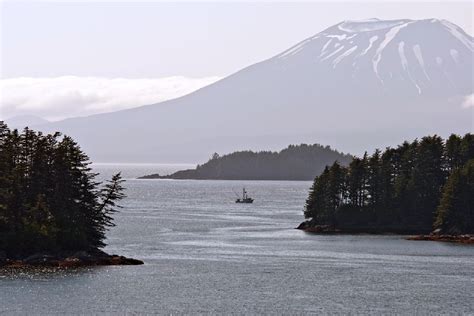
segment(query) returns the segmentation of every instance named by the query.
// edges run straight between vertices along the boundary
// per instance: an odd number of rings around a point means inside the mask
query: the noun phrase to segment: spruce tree
[[[462,166],[463,162],[462,143],[462,139],[459,135],[452,134],[446,141],[445,147],[446,171],[449,173],[458,168]]]
[[[445,173],[443,169],[444,161],[444,152],[443,141],[440,137],[436,136],[423,137],[417,146],[416,151],[416,156],[410,182],[411,197],[410,201],[410,222],[422,231],[430,231],[432,227],[433,221],[437,206],[439,202],[441,189],[446,179]]]
[[[89,166],[89,159],[72,138],[58,134],[46,135],[27,129],[20,133],[16,130],[9,130],[4,123],[0,121],[0,251],[4,251],[10,256],[23,256],[36,252],[55,252],[79,250],[93,250],[105,246],[105,231],[114,224],[111,214],[117,210],[116,202],[123,197],[122,181],[119,175],[115,175],[110,182],[103,186],[95,180],[95,175]]]
[[[441,201],[437,209],[436,220],[434,224],[434,229],[439,229],[444,233],[451,234],[474,233],[474,159],[470,159],[463,168],[454,170],[443,189]]]
[[[446,142],[438,136],[428,136],[410,143],[405,142],[396,148],[388,148],[383,152],[376,150],[371,157],[354,158],[346,169],[336,163],[325,168],[322,174],[315,179],[306,204],[305,217],[313,219],[319,225],[332,225],[336,228],[351,230],[363,230],[422,233],[430,232],[433,226],[451,234],[473,232],[474,218],[472,206],[474,202],[473,172],[474,168],[474,138],[472,134],[466,134],[463,138],[452,134]]]
[[[329,176],[329,167],[326,167],[323,171],[321,175],[316,177],[313,184],[309,198],[307,199],[304,213],[306,218],[311,218],[320,224],[327,224],[328,218],[328,214],[329,196],[328,192]]]

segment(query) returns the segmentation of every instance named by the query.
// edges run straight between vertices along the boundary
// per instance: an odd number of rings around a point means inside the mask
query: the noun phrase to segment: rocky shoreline
[[[40,267],[57,267],[61,268],[82,267],[116,265],[140,265],[145,263],[140,260],[117,255],[111,255],[99,250],[94,251],[88,251],[66,252],[57,254],[43,253],[38,253],[22,258],[9,258],[0,252],[0,268],[17,268]]]
[[[393,232],[375,231],[368,228],[356,230],[343,230],[337,229],[332,226],[328,225],[318,225],[311,221],[304,221],[296,228],[305,232],[310,233],[326,235],[331,234],[370,234],[381,235],[394,234],[409,235],[406,240],[422,240],[429,241],[448,242],[468,244],[474,244],[474,235],[470,234],[462,234],[458,235],[442,234],[438,232],[434,232],[430,234],[417,234],[419,235],[411,234],[410,236],[407,232]]]
[[[407,240],[418,240],[429,241],[450,242],[457,243],[470,244],[474,244],[474,235],[467,234],[463,235],[454,235],[434,234],[430,234],[428,235],[416,235],[408,237]]]
[[[296,229],[302,230],[306,232],[311,233],[332,234],[341,233],[341,231],[334,228],[334,227],[327,225],[317,225],[310,221],[303,221]]]

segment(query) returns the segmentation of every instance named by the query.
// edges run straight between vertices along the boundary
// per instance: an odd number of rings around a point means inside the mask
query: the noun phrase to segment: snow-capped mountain
[[[246,68],[213,84],[180,98],[160,103],[117,112],[67,120],[42,126],[47,130],[60,130],[76,138],[95,161],[199,162],[204,160],[213,152],[227,152],[239,149],[269,149],[283,147],[289,143],[314,142],[329,144],[341,150],[354,153],[394,144],[430,133],[446,135],[452,132],[461,133],[473,131],[472,107],[464,101],[473,93],[473,38],[454,24],[443,20],[402,20],[384,21],[372,19],[364,21],[346,21],[333,26],[274,57]]]
[[[418,94],[432,94],[445,95],[462,94],[472,90],[472,77],[473,39],[457,26],[447,21],[434,19],[421,21],[403,20],[381,21],[376,18],[364,21],[344,21],[300,43],[277,56],[275,62],[280,62],[287,68],[300,68],[303,64],[316,70],[324,70],[335,79],[352,82],[352,86],[357,88],[354,93],[363,93],[368,88],[375,88],[386,95],[402,93],[407,95]],[[362,80],[362,85],[356,84]],[[323,81],[333,85],[327,80]],[[448,85],[440,89],[444,84]]]

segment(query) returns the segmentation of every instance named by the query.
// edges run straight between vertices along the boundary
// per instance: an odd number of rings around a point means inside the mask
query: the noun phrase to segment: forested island
[[[51,266],[69,267],[74,266],[129,264],[143,264],[140,260],[107,254],[101,250],[105,245],[106,231],[115,224],[111,216],[119,207],[116,203],[124,197],[121,177],[118,173],[104,185],[95,180],[96,174],[91,171],[89,159],[72,138],[60,134],[44,135],[26,128],[21,132],[9,129],[7,125],[0,121],[0,267]]]
[[[312,232],[331,233],[337,232],[358,233],[432,234],[415,237],[415,239],[457,241],[474,243],[474,223],[474,134],[467,134],[462,137],[453,134],[445,141],[439,136],[428,136],[412,142],[405,142],[396,148],[388,148],[384,151],[376,150],[370,157],[366,154],[361,158],[356,158],[346,167],[337,162],[325,168],[321,175],[315,178],[305,205],[304,216],[308,220],[300,224],[299,229]]]
[[[303,144],[299,145],[291,145],[279,152],[265,151],[256,152],[250,151],[240,151],[221,156],[215,153],[208,162],[193,169],[179,171],[170,175],[160,176],[159,174],[155,174],[139,177],[142,179],[191,179],[234,180],[312,180],[324,170],[325,166],[337,161],[342,165],[347,165],[352,161],[352,156],[337,151],[329,147],[316,144],[310,145]]]

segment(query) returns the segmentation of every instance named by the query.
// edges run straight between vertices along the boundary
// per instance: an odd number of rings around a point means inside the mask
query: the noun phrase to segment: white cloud
[[[464,99],[464,101],[462,105],[465,108],[474,108],[474,94],[470,94],[472,95],[467,95]]]
[[[160,102],[182,96],[221,79],[217,77],[191,78],[178,76],[172,77],[149,79],[132,79],[65,76],[54,78],[12,78],[0,80],[0,117],[5,118],[21,115],[35,115],[50,120],[57,120],[70,117],[83,116],[114,111]]]

